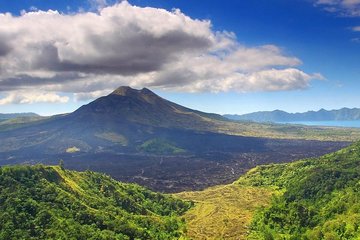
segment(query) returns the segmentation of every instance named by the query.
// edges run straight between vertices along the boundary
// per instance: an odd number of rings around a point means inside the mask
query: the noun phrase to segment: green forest
[[[298,239],[313,240],[324,239],[328,240],[345,239],[360,239],[360,143],[356,143],[340,151],[314,159],[308,159],[292,163],[264,166],[260,166],[252,170],[238,181],[237,184],[271,188],[282,193],[274,196],[270,205],[258,211],[252,221],[250,239]]]
[[[53,167],[40,165],[34,166],[0,167],[0,239],[85,239],[178,239],[185,230],[184,220],[178,217],[191,207],[191,203],[179,200],[163,194],[153,192],[137,185],[120,183],[105,175],[88,171],[84,172],[77,172],[63,169],[62,165]]]

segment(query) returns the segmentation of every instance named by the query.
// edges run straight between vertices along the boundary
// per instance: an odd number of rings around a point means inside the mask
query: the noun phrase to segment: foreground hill
[[[184,216],[188,223],[188,235],[194,239],[314,239],[360,239],[360,141],[342,150],[317,158],[303,160],[285,164],[277,164],[255,167],[233,184],[211,188],[197,192],[184,192],[176,195],[184,199],[195,201],[195,207],[187,212]]]
[[[229,114],[223,116],[227,118],[233,120],[251,121],[260,122],[283,122],[306,121],[345,121],[360,120],[360,108],[343,108],[338,110],[328,110],[322,109],[318,111],[310,111],[302,113],[289,113],[281,110],[256,112],[247,114],[239,115],[233,114],[235,115]]]
[[[77,172],[64,170],[60,167],[47,167],[38,165],[33,167],[27,166],[4,167],[0,169],[0,239],[177,239],[182,235],[183,223],[178,216],[190,207],[189,203],[156,193],[150,191],[137,185],[120,183],[104,175],[91,172]]]
[[[258,187],[271,187],[279,190],[284,193],[273,199],[271,205],[258,212],[253,221],[251,239],[345,239],[360,239],[360,233],[359,223],[360,219],[360,142],[349,147],[332,154],[326,155],[317,159],[309,159],[288,164],[264,166],[256,168],[239,180],[238,184],[247,184]]]

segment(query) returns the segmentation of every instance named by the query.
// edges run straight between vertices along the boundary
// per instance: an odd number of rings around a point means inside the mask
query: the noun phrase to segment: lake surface
[[[290,124],[297,124],[313,126],[325,126],[344,127],[351,127],[360,128],[360,121],[358,120],[354,121],[303,121],[285,122],[278,122],[283,124],[287,123]]]

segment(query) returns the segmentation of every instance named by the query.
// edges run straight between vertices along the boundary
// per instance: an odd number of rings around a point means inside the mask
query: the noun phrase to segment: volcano
[[[69,114],[59,115],[25,124],[6,130],[0,131],[0,165],[11,164],[35,163],[58,164],[60,159],[64,160],[66,167],[78,170],[84,170],[89,169],[107,173],[118,180],[136,182],[160,191],[175,191],[200,189],[207,186],[225,183],[234,180],[242,173],[258,164],[291,161],[306,157],[318,156],[338,149],[347,145],[347,142],[333,142],[277,139],[232,135],[221,133],[224,129],[228,131],[229,126],[237,128],[238,133],[242,131],[241,127],[246,125],[239,125],[216,114],[206,113],[181,106],[162,98],[147,88],[139,90],[128,87],[120,87],[110,94],[97,99]]]

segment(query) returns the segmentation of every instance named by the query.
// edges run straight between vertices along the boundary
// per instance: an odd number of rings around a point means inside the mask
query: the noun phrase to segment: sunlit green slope
[[[190,200],[195,202],[195,206],[185,213],[184,218],[186,219],[187,231],[187,236],[192,239],[200,239],[215,240],[223,239],[234,240],[245,239],[248,234],[253,216],[257,209],[262,206],[267,206],[270,202],[272,195],[278,192],[270,188],[266,188],[247,186],[243,186],[235,184],[217,186],[201,191],[180,193],[175,195],[183,199]]]
[[[284,193],[274,198],[269,206],[258,212],[253,220],[252,231],[249,238],[253,239],[360,239],[360,142],[349,147],[332,154],[326,155],[317,159],[310,159],[287,164],[256,167],[236,183],[243,185],[249,185],[259,187],[273,187]]]
[[[61,167],[47,167],[39,165],[34,167],[27,166],[5,167],[0,168],[0,239],[117,239],[178,239],[184,229],[184,223],[178,216],[190,207],[190,203],[185,202],[160,194],[152,192],[137,185],[120,183],[105,175],[91,172],[77,172],[61,169]]]
[[[194,239],[246,239],[259,240],[264,239],[269,240],[294,239],[314,240],[329,239],[360,239],[360,142],[342,150],[319,158],[303,160],[285,164],[276,164],[256,167],[232,184],[210,188],[203,191],[193,192],[186,192],[177,194],[180,198],[195,201],[195,207],[186,212],[184,216],[187,221],[188,236]]]

